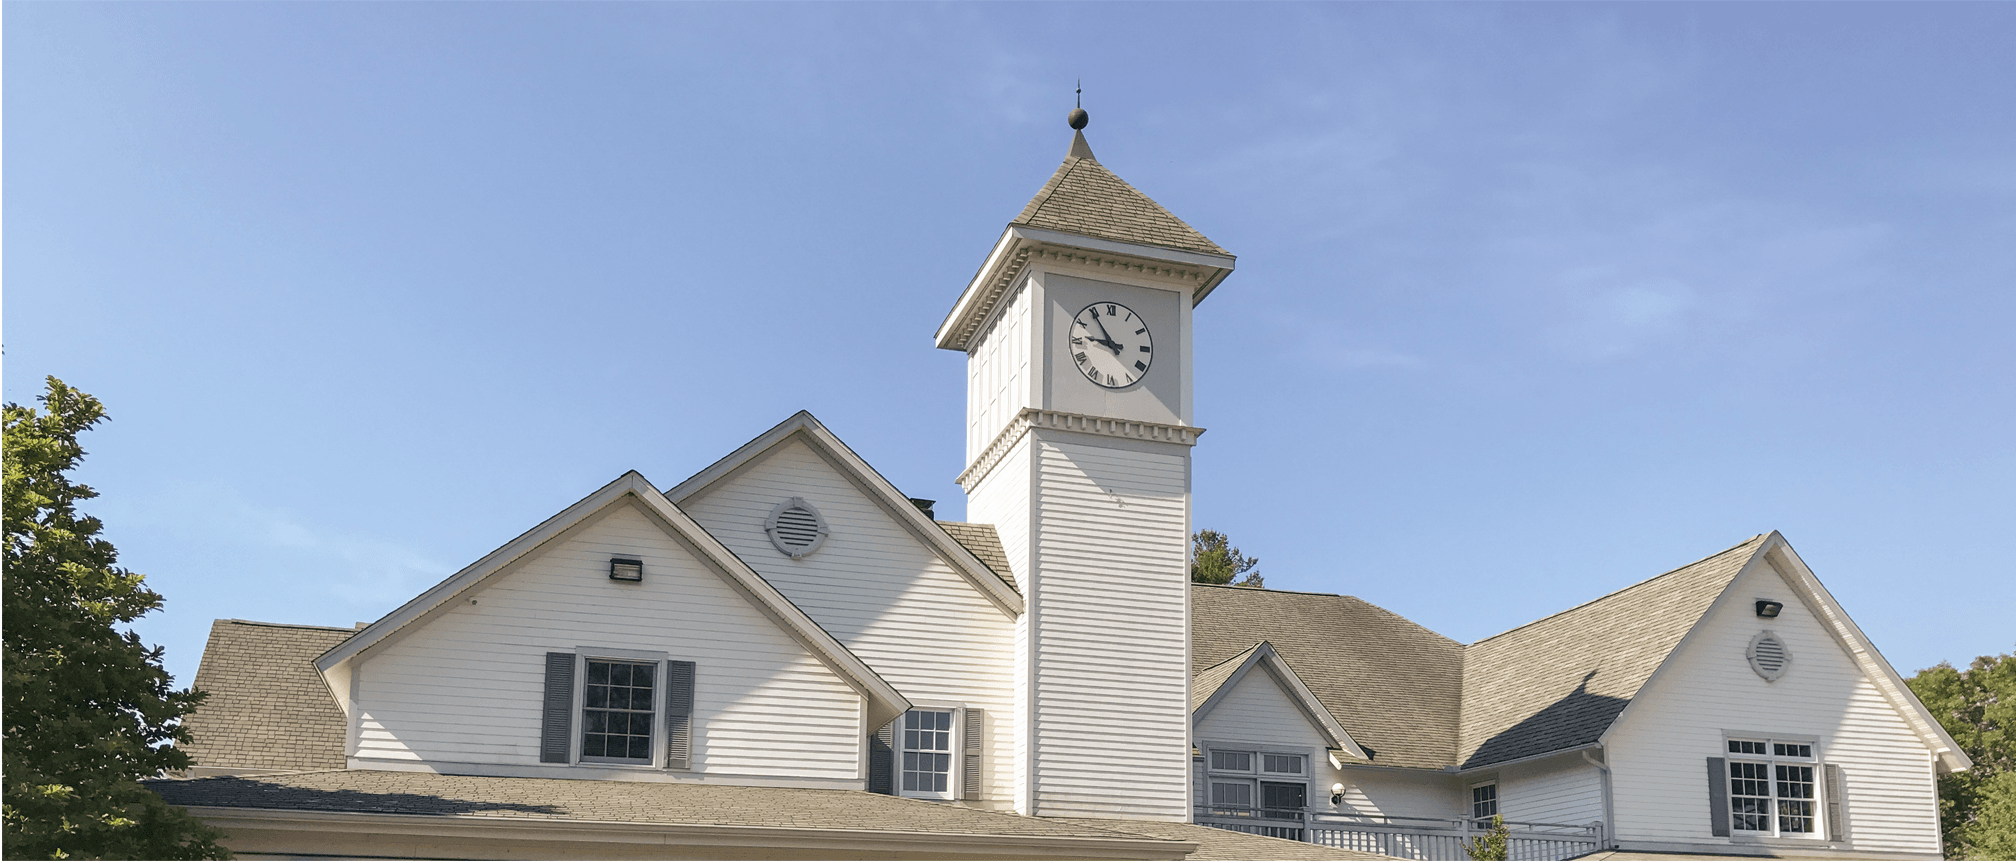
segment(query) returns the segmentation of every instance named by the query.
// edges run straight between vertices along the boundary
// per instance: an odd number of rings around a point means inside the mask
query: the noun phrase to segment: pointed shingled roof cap
[[[1077,234],[1115,241],[1227,256],[1231,254],[1098,163],[1081,130],[1075,132],[1065,161],[1011,224]]]

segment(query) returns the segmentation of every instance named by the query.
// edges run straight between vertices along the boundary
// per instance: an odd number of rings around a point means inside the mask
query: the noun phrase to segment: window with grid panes
[[[900,789],[906,795],[948,798],[952,796],[952,747],[954,710],[911,710],[906,713],[902,724]]]
[[[1489,827],[1490,818],[1498,814],[1498,790],[1495,782],[1478,784],[1472,787],[1471,816],[1485,827]]]
[[[1308,789],[1306,778],[1310,759],[1306,754],[1211,748],[1207,761],[1209,800],[1213,814],[1276,819],[1299,820],[1307,805]]]
[[[1732,830],[1746,833],[1809,838],[1817,834],[1817,799],[1815,777],[1817,767],[1811,742],[1762,739],[1730,739],[1726,745],[1728,755],[1730,824]]]
[[[655,689],[656,663],[588,659],[586,663],[582,717],[581,757],[583,761],[610,761],[651,764]]]

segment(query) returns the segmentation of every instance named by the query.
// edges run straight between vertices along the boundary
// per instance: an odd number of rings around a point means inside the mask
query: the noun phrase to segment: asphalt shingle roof
[[[1260,646],[1257,642],[1253,647],[1234,655],[1215,665],[1195,674],[1191,687],[1190,700],[1190,708],[1193,712],[1203,705]]]
[[[314,659],[354,633],[353,629],[262,623],[238,620],[216,620],[195,679],[195,687],[210,694],[204,703],[186,719],[192,738],[185,748],[197,765],[255,769],[308,770],[344,767],[345,718],[313,665]]]
[[[1353,597],[1197,585],[1193,591],[1193,710],[1199,701],[1194,693],[1213,691],[1260,638],[1268,640],[1352,736],[1376,753],[1373,764],[1434,769],[1452,765],[1467,769],[1594,744],[1766,539],[1760,535],[1720,553],[1544,619],[1464,646]]]
[[[482,816],[503,819],[856,830],[977,836],[1113,839],[1166,839],[1199,843],[1192,859],[1383,859],[1372,856],[1188,825],[1167,825],[1105,819],[1035,818],[859,791],[680,783],[623,782],[512,777],[455,776],[401,771],[333,770],[266,776],[153,781],[146,783],[172,805],[430,816]]]
[[[1218,255],[1231,254],[1112,173],[1094,158],[1081,132],[1075,135],[1071,151],[1060,167],[1011,224],[1068,232],[1105,239]]]
[[[1437,769],[1454,763],[1457,717],[1460,705],[1462,645],[1390,612],[1353,597],[1204,585],[1193,585],[1193,676],[1251,649],[1261,639],[1267,640],[1359,745],[1374,750],[1374,764]]]
[[[1766,539],[1760,535],[1720,553],[1544,619],[1477,642],[1465,649],[1458,763],[1467,768],[1594,744]]]
[[[936,523],[1012,588],[1020,590],[994,525],[944,521]]]

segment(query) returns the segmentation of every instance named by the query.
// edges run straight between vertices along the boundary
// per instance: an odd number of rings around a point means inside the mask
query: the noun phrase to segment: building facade
[[[1197,444],[1191,360],[1194,309],[1233,272],[1236,258],[1100,165],[1079,130],[1062,165],[999,238],[935,335],[937,347],[967,355],[967,523],[937,522],[809,414],[799,413],[671,488],[626,473],[381,618],[352,630],[219,621],[197,682],[215,696],[192,720],[195,779],[156,783],[164,795],[231,831],[240,852],[377,856],[1302,858],[1447,857],[1492,814],[1512,821],[1529,860],[1625,851],[1801,856],[1938,856],[1934,773],[1968,764],[1780,536],[1769,535],[1553,617],[1466,647],[1353,598],[1190,584],[1191,454]]]

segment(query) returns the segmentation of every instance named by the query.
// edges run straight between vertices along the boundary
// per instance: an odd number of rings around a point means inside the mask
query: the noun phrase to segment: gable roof
[[[1719,553],[1559,613],[1472,644],[1464,652],[1462,712],[1457,750],[1458,765],[1469,768],[1594,744],[1765,543],[1762,534]]]
[[[548,542],[561,538],[606,508],[633,501],[670,533],[690,543],[698,557],[845,683],[866,699],[868,727],[879,727],[909,709],[909,701],[861,659],[796,606],[633,469],[622,476],[448,578],[325,652],[315,663],[341,704],[346,708],[351,659],[411,626],[425,625],[432,615],[465,592],[500,574]]]
[[[982,595],[1011,616],[1022,614],[1023,600],[1018,590],[1004,575],[996,572],[921,510],[807,411],[802,410],[666,492],[665,497],[685,502],[755,462],[763,454],[795,438],[805,443],[909,532],[946,561]],[[1005,554],[1001,556],[1002,570],[1007,570]]]
[[[1063,163],[1011,224],[1060,231],[1116,241],[1218,255],[1229,253],[1104,167],[1094,157],[1081,131],[1075,133],[1071,149]]]
[[[1200,721],[1256,669],[1260,669],[1279,690],[1299,707],[1305,719],[1322,732],[1332,749],[1341,750],[1358,759],[1369,760],[1369,756],[1350,736],[1308,687],[1301,677],[1279,656],[1269,642],[1263,641],[1246,651],[1197,675],[1191,692],[1192,722]]]
[[[1193,592],[1193,710],[1202,694],[1221,690],[1230,674],[1225,658],[1239,659],[1256,650],[1251,635],[1264,632],[1346,730],[1372,752],[1374,765],[1465,770],[1598,745],[1746,570],[1765,565],[1782,577],[1940,760],[1941,770],[1964,770],[1972,763],[1779,535],[1773,532],[1576,607],[1463,647],[1353,597],[1197,585]]]
[[[1019,588],[1015,581],[1005,550],[994,525],[945,521],[936,521],[938,525],[957,542],[971,553],[1012,588]]]
[[[186,719],[192,739],[182,746],[197,766],[252,770],[312,770],[344,767],[345,717],[317,673],[314,658],[355,633],[354,629],[221,619],[214,622],[195,680],[195,687],[209,695]]]
[[[1253,638],[1260,633],[1357,744],[1369,750],[1374,764],[1435,769],[1454,764],[1456,720],[1460,705],[1462,645],[1354,597],[1193,584],[1193,677],[1253,648]]]

